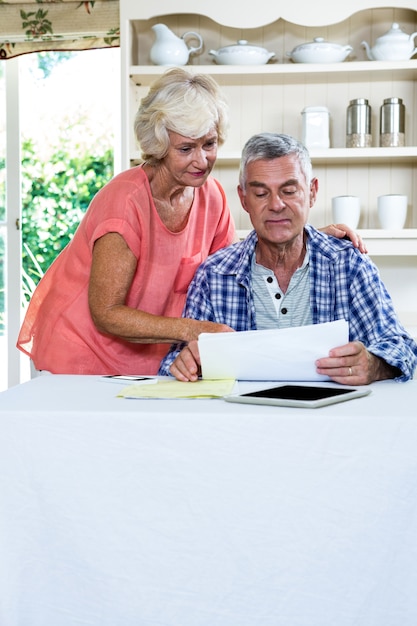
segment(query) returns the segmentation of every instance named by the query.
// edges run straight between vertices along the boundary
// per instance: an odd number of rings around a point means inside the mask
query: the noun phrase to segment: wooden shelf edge
[[[368,248],[368,252],[369,256],[417,256],[417,228],[405,229],[395,231],[389,231],[381,229],[359,229],[358,232],[365,242]],[[237,234],[240,239],[244,239],[251,231],[248,229],[237,229]]]
[[[381,148],[377,147],[371,148],[334,148],[319,150],[310,150],[310,155],[313,163],[319,163],[345,161],[359,162],[364,161],[373,160],[381,162],[385,160],[394,161],[407,161],[417,159],[417,146],[410,146],[402,148]],[[237,163],[240,161],[241,151],[225,151],[220,151],[217,158],[217,162],[219,165],[227,163]],[[138,152],[133,152],[130,157],[131,162],[136,162],[140,161],[140,156]]]
[[[403,229],[394,231],[381,229],[362,229],[358,230],[358,231],[364,239],[394,240],[404,240],[406,239],[413,240],[417,239],[417,228],[405,228]],[[416,253],[417,255],[417,248]]]
[[[331,63],[319,64],[284,62],[270,63],[263,65],[218,65],[214,63],[209,65],[186,65],[185,69],[198,73],[207,73],[212,75],[229,77],[238,76],[244,76],[248,79],[252,77],[257,79],[262,76],[281,76],[286,75],[290,76],[318,74],[337,75],[348,73],[353,73],[359,76],[370,72],[375,73],[395,72],[397,80],[410,73],[415,73],[417,69],[417,60],[413,59],[406,61],[393,61],[389,62],[377,61],[347,61],[339,63]],[[146,65],[131,65],[128,70],[132,80],[138,81],[142,84],[147,84],[168,69],[168,66]]]
[[[417,158],[417,146],[407,146],[409,147],[387,148],[376,147],[366,148],[333,148],[318,150],[320,149],[310,149],[310,155],[313,163],[318,163],[344,161],[355,161],[357,162],[371,160],[379,161],[390,160],[397,160],[402,161],[413,160]],[[218,157],[218,162],[234,162],[240,160],[240,151],[220,151]]]
[[[381,161],[388,160],[397,160],[401,161],[414,160],[417,156],[417,146],[409,146],[394,148],[390,147],[352,148],[333,148],[320,150],[314,149],[310,149],[310,155],[313,162],[348,161],[355,161],[357,162],[369,160]]]

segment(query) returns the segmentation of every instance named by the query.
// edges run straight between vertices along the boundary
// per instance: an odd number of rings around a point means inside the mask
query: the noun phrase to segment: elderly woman
[[[227,105],[216,82],[208,76],[191,74],[181,67],[166,72],[153,84],[141,103],[135,121],[135,133],[142,152],[143,163],[114,177],[93,199],[72,240],[56,259],[40,282],[31,300],[17,342],[17,347],[30,356],[36,369],[69,374],[155,374],[171,343],[193,341],[202,332],[219,332],[227,329],[223,324],[181,318],[188,286],[198,266],[209,255],[232,242],[235,237],[234,225],[222,187],[210,175],[216,160],[218,147],[224,144],[228,122]],[[332,235],[345,236],[345,230],[332,227]]]

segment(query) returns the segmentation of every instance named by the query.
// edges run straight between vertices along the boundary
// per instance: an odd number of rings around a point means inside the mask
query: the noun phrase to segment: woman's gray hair
[[[134,132],[144,161],[154,164],[166,156],[170,144],[168,130],[184,136],[196,139],[201,138],[215,128],[218,134],[218,145],[220,146],[225,142],[228,126],[228,106],[218,84],[209,75],[193,74],[183,68],[172,68],[160,76],[151,86],[148,93],[141,101],[134,123]]]
[[[239,182],[241,188],[245,191],[247,167],[249,163],[260,160],[270,160],[294,154],[298,159],[307,183],[309,185],[312,179],[312,166],[309,152],[305,146],[294,138],[286,134],[270,133],[265,132],[252,136],[246,143],[243,149],[240,163]]]

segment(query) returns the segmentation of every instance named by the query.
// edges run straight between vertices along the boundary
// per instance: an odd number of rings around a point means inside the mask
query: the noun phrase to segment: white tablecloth
[[[220,400],[126,400],[115,397],[119,387],[95,377],[45,376],[0,394],[0,626],[417,626],[417,380],[402,385],[391,381],[373,384],[371,396],[316,410],[233,405]]]

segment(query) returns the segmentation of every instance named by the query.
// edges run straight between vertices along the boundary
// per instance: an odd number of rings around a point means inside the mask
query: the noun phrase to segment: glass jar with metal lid
[[[351,100],[347,109],[346,128],[346,147],[350,148],[369,147],[372,145],[371,125],[371,108],[366,98],[359,98],[357,99]]]
[[[401,98],[392,97],[384,100],[380,110],[380,147],[401,147],[405,145],[405,107]]]

